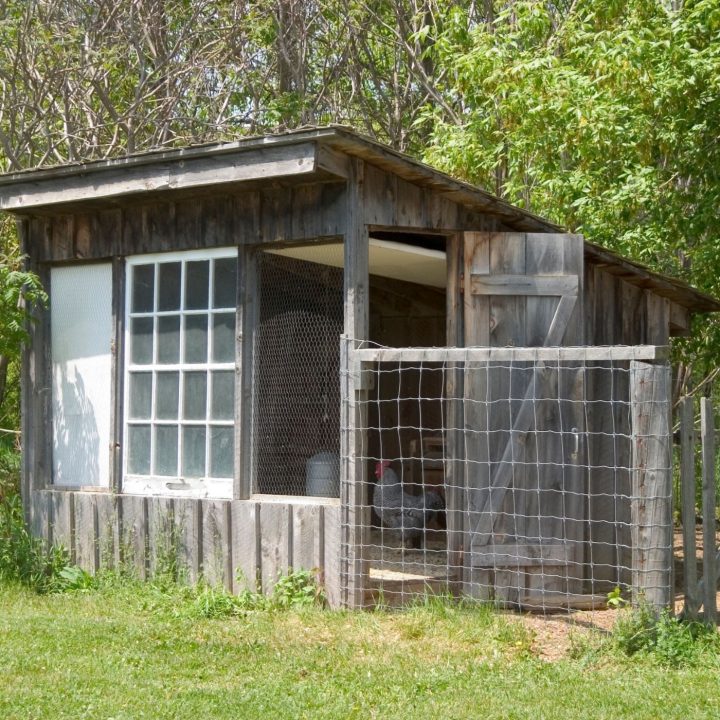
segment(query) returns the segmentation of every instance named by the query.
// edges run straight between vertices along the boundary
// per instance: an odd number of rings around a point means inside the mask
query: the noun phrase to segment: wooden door
[[[548,606],[565,595],[581,593],[585,509],[583,461],[583,373],[573,363],[539,364],[512,362],[465,367],[463,424],[465,453],[465,485],[468,505],[465,528],[465,579],[474,595],[512,604]],[[566,346],[583,344],[582,306],[583,238],[565,234],[499,233],[466,233],[464,238],[463,303],[464,342],[466,346]]]

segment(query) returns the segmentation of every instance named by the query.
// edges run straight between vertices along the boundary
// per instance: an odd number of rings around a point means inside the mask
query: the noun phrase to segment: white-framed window
[[[151,494],[174,494],[231,498],[234,472],[235,346],[235,328],[237,293],[237,248],[207,250],[135,256],[127,258],[124,423],[125,439],[123,491],[132,493]]]

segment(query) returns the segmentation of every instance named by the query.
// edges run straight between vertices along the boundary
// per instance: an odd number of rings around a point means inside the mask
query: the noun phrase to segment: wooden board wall
[[[586,397],[591,401],[614,400],[613,404],[597,401],[588,413],[588,441],[589,489],[588,504],[589,532],[588,557],[592,559],[591,591],[602,593],[608,592],[618,585],[630,585],[632,561],[631,504],[632,460],[629,363],[617,363],[613,371],[609,363],[597,362],[586,374]],[[653,292],[633,285],[598,266],[588,265],[585,272],[585,343],[595,345],[669,344],[671,329],[671,312],[680,315],[687,311]]]
[[[77,564],[92,573],[104,568],[123,568],[133,571],[141,578],[149,578],[176,562],[185,580],[195,583],[201,576],[214,585],[221,585],[236,592],[247,589],[271,592],[278,578],[293,569],[316,569],[326,589],[331,607],[339,606],[339,554],[340,506],[338,500],[292,499],[284,498],[242,501],[194,500],[179,498],[114,495],[110,493],[42,490],[32,493],[33,532],[48,542],[63,545]]]

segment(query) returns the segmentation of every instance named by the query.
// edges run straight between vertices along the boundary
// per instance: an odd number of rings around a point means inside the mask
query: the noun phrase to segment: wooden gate
[[[573,362],[553,365],[512,362],[466,368],[464,394],[465,486],[468,490],[469,510],[465,535],[466,579],[474,595],[510,604],[547,606],[581,593],[585,519],[583,452],[583,374]],[[464,240],[463,319],[465,346],[554,346],[583,344],[582,304],[583,242],[580,236],[561,234],[498,233],[467,233]]]

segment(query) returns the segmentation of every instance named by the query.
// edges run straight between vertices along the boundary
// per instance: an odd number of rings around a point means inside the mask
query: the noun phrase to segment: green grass
[[[532,639],[517,621],[484,608],[466,609],[434,604],[401,614],[331,612],[309,607],[300,611],[246,610],[210,620],[196,611],[199,593],[137,584],[101,581],[97,590],[43,596],[17,586],[0,588],[0,717],[9,720],[17,718],[133,718],[386,718],[654,718],[659,717],[716,718],[720,704],[720,659],[716,644],[705,645],[692,661],[679,668],[670,667],[651,654],[624,655],[611,643],[588,642],[575,648],[574,657],[549,664],[532,655]]]

